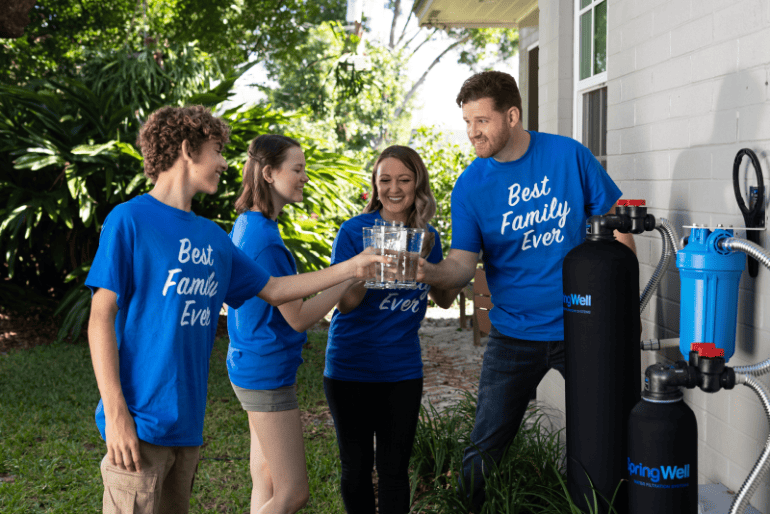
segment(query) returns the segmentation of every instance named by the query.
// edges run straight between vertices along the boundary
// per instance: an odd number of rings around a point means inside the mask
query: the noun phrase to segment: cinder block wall
[[[735,200],[732,185],[733,160],[738,150],[747,146],[758,154],[767,186],[770,181],[770,0],[608,0],[608,170],[628,198],[646,198],[650,214],[668,219],[682,236],[690,232],[681,226],[697,224],[742,226],[743,221]],[[768,437],[768,424],[758,399],[750,389],[743,386],[710,395],[689,390],[684,398],[697,415],[699,426],[699,483],[720,482],[737,491],[752,468]],[[564,6],[562,0],[540,0],[541,69],[541,126],[543,131],[573,135],[563,130],[568,124],[553,113],[564,111],[566,100],[556,93],[555,69],[563,70],[559,48],[573,45],[573,29],[561,31],[567,17],[571,19],[573,5]],[[770,310],[770,271],[762,268],[754,280],[744,271],[740,290],[736,353],[730,361],[731,366],[753,363],[770,358]],[[679,337],[679,279],[675,263],[670,264],[660,288],[643,314],[643,337]],[[643,287],[650,277],[660,257],[661,245],[658,231],[636,238]],[[538,390],[538,398],[563,411],[563,379],[551,371]],[[767,477],[750,502],[762,512],[770,514],[770,490]],[[665,354],[644,354],[641,375],[646,366],[657,360],[683,358],[676,352]],[[742,174],[744,188],[754,181],[753,171],[744,162]],[[761,245],[769,248],[770,237],[763,233]],[[761,377],[761,382],[770,388],[767,377]]]

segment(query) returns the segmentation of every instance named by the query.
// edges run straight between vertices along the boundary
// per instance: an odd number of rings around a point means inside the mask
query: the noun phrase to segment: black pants
[[[342,466],[341,489],[344,504],[348,514],[375,514],[375,506],[372,473],[375,456],[373,438],[377,437],[376,466],[379,480],[378,485],[379,514],[403,514],[408,512],[410,491],[408,473],[408,467],[418,419],[422,393],[423,378],[395,382],[378,382],[374,383],[342,381],[324,377],[324,389],[335,424]]]

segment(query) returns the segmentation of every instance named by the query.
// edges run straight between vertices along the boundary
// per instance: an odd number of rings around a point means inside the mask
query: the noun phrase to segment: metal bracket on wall
[[[733,174],[733,182],[735,197],[745,221],[745,225],[747,229],[758,228],[765,228],[765,192],[761,167],[757,156],[751,149],[745,148],[738,151],[734,161]],[[744,156],[748,156],[754,168],[756,174],[758,185],[750,187],[749,198],[749,207],[747,208],[740,191],[739,178],[740,165]],[[751,257],[747,257],[749,276],[756,277],[758,273],[758,261]],[[759,231],[753,230],[746,230],[746,238],[759,246]]]

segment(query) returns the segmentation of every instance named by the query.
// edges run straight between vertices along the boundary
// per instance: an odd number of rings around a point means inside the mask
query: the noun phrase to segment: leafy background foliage
[[[137,55],[117,51],[106,65],[141,76],[136,79],[137,88],[122,89],[123,97],[116,92],[124,83],[124,73],[108,75],[113,80],[105,80],[103,73],[85,74],[86,83],[71,79],[45,80],[31,87],[0,86],[0,153],[3,165],[0,175],[0,250],[6,258],[8,280],[0,283],[0,297],[5,305],[12,305],[20,290],[28,289],[41,295],[62,298],[58,313],[68,313],[60,337],[68,333],[79,334],[87,313],[89,293],[82,284],[96,250],[101,223],[115,205],[150,190],[151,184],[143,175],[141,156],[134,144],[142,116],[165,104],[204,103],[219,104],[228,97],[238,73],[231,74],[216,87],[203,91],[210,70],[183,52],[165,54],[165,69],[136,65],[131,60],[155,62],[150,49]],[[305,203],[291,207],[292,214],[306,218],[294,224],[288,214],[281,217],[280,224],[287,247],[296,255],[299,269],[306,271],[326,266],[338,220],[354,215],[354,203],[336,194],[335,185],[347,184],[349,188],[359,188],[363,182],[358,166],[348,157],[325,151],[312,141],[304,144],[310,180]],[[227,231],[236,217],[231,205],[240,187],[241,173],[249,141],[260,134],[274,132],[278,123],[287,123],[287,115],[256,104],[246,108],[234,108],[221,114],[234,130],[225,157],[231,165],[221,179],[219,196],[198,198],[193,211],[219,223]]]
[[[303,203],[287,206],[279,219],[282,236],[303,272],[328,265],[331,245],[340,224],[362,210],[368,196],[372,162],[387,144],[410,144],[422,155],[431,175],[431,186],[440,206],[434,224],[440,230],[445,252],[451,242],[450,195],[455,179],[473,156],[430,127],[412,127],[411,113],[419,99],[415,94],[427,75],[450,50],[459,51],[459,60],[475,70],[491,55],[504,58],[516,52],[519,40],[513,30],[416,28],[400,0],[387,3],[393,15],[389,42],[369,37],[366,18],[361,26],[343,25],[345,2],[334,0],[232,0],[224,3],[205,0],[38,0],[30,12],[30,22],[21,38],[0,40],[0,251],[5,259],[0,271],[0,309],[59,306],[56,313],[65,315],[60,337],[80,332],[88,311],[89,293],[82,285],[97,247],[100,226],[115,205],[150,190],[151,184],[142,174],[142,158],[135,145],[136,133],[148,114],[161,106],[199,103],[211,107],[232,126],[232,142],[224,154],[230,166],[221,179],[218,195],[197,198],[192,209],[229,230],[236,216],[232,204],[238,192],[248,142],[261,133],[282,133],[299,139],[305,152],[310,180]],[[259,86],[268,98],[224,110],[223,104],[232,94],[235,81],[257,62],[264,65],[272,84]],[[414,55],[437,41],[445,45],[417,82],[410,80],[406,72]]]

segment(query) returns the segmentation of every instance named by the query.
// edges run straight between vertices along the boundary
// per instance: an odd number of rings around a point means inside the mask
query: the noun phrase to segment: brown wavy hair
[[[287,157],[289,149],[293,147],[301,148],[300,143],[289,137],[281,135],[268,134],[259,136],[250,143],[248,150],[248,157],[243,170],[242,186],[235,204],[236,212],[241,214],[254,208],[268,217],[272,217],[273,205],[269,188],[269,184],[265,179],[262,171],[267,165],[274,169],[280,168]]]
[[[476,101],[483,98],[491,98],[497,111],[505,113],[512,107],[517,107],[520,117],[522,112],[522,99],[515,79],[507,73],[491,70],[478,73],[465,80],[456,98],[457,105],[461,108],[464,103],[471,101]]]
[[[415,173],[415,199],[405,225],[414,228],[421,228],[426,230],[423,248],[423,256],[429,255],[434,243],[434,234],[427,229],[428,223],[436,213],[437,206],[435,198],[430,188],[429,174],[423,161],[416,151],[406,146],[394,145],[385,149],[377,159],[373,167],[371,179],[372,193],[368,203],[364,208],[363,213],[378,211],[384,207],[379,197],[376,182],[376,178],[380,163],[388,158],[398,159],[405,167]]]
[[[159,174],[171,168],[179,156],[183,141],[187,140],[192,152],[196,154],[208,140],[214,140],[224,145],[229,142],[230,126],[221,119],[216,117],[206,108],[200,105],[183,107],[163,107],[152,113],[139,132],[136,142],[144,158],[144,173],[155,184]]]

